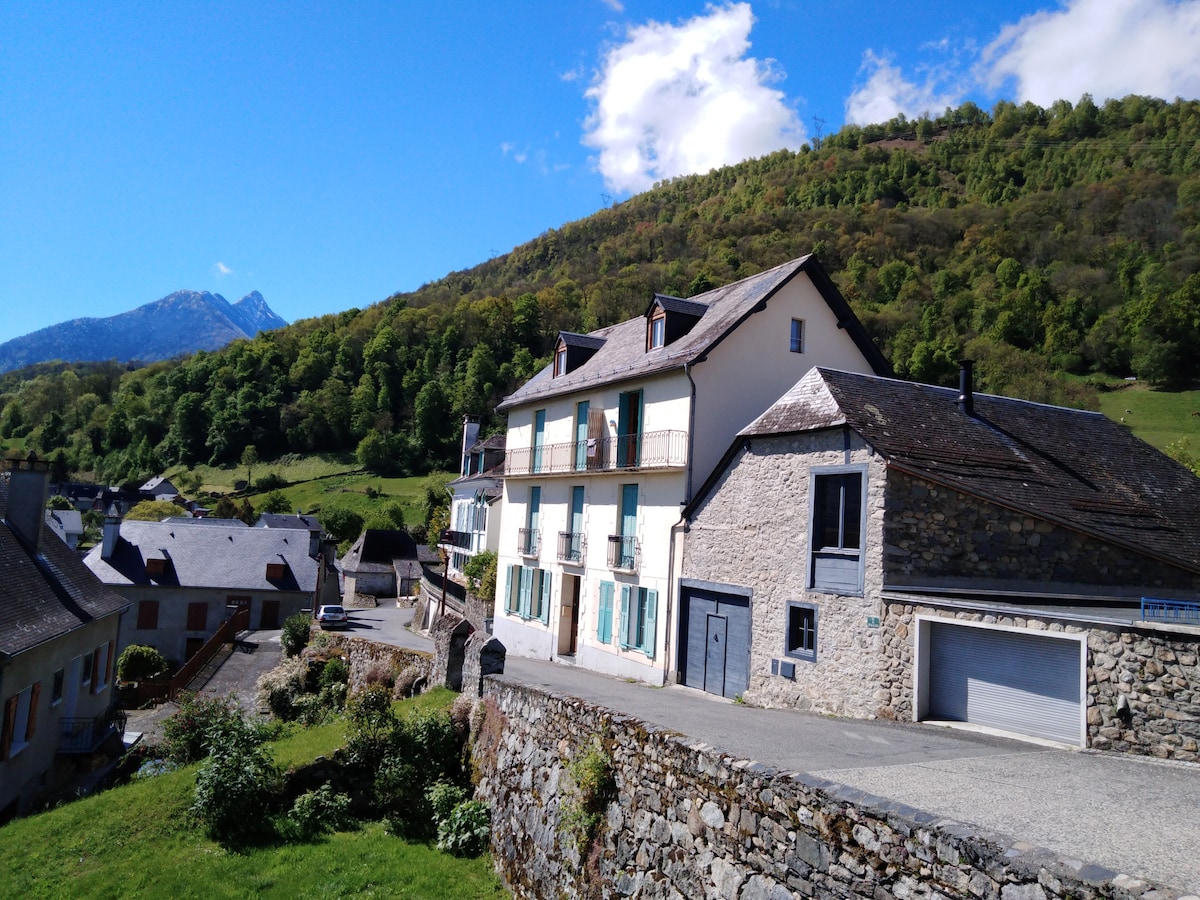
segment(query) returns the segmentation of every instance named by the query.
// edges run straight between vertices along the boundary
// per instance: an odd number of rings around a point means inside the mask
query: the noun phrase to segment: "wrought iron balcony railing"
[[[114,706],[97,716],[90,718],[60,718],[60,736],[58,752],[62,754],[91,754],[112,734],[123,734],[126,722],[126,712]]]
[[[558,547],[558,560],[577,564],[582,563],[585,543],[583,532],[559,532]]]
[[[468,532],[457,531],[449,529],[444,529],[439,536],[439,543],[442,545],[465,550],[471,549],[472,543],[472,534]]]
[[[566,474],[584,472],[625,471],[643,469],[682,468],[687,465],[687,431],[663,430],[603,438],[540,445],[536,447],[510,449],[505,456],[505,476],[524,476],[542,474]]]
[[[636,537],[631,535],[608,535],[608,565],[610,569],[633,572],[637,570],[638,554],[638,549]]]
[[[539,534],[537,529],[525,528],[520,528],[518,531],[518,553],[523,556],[531,557],[535,557],[539,555]]]

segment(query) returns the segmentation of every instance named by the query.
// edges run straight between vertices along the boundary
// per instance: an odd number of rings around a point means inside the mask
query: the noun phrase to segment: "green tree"
[[[160,521],[169,517],[189,516],[188,512],[178,505],[165,501],[144,500],[133,506],[126,515],[124,519],[136,521]]]
[[[291,505],[286,495],[280,490],[276,489],[271,491],[264,497],[260,508],[261,512],[279,514],[289,513]]]
[[[322,511],[321,516],[321,521],[325,529],[341,544],[352,542],[357,538],[362,531],[364,522],[363,517],[355,511],[345,507],[332,506]]]
[[[252,485],[252,469],[259,461],[258,451],[254,444],[248,444],[243,450],[240,459],[240,464],[246,468],[247,472],[247,485]]]

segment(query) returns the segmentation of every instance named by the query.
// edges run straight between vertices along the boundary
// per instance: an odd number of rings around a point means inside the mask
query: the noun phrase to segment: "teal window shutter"
[[[657,591],[653,590],[646,591],[644,636],[641,648],[649,658],[654,658],[656,646],[656,619]]]
[[[519,613],[524,618],[529,618],[532,592],[532,570],[525,567],[520,567],[519,578]]]
[[[630,594],[630,587],[627,585],[621,585],[621,600],[619,618],[619,642],[622,647],[627,648],[630,646],[629,634],[629,626],[632,618],[629,616]]]
[[[518,608],[516,600],[516,594],[514,590],[513,575],[513,570],[518,567],[510,565],[507,569],[506,577],[505,598],[506,602],[505,605],[506,611],[512,613],[517,612]]]
[[[541,586],[540,613],[538,617],[544,623],[548,623],[549,611],[551,598],[552,578],[552,573],[546,570],[538,570],[540,574]]]
[[[614,586],[613,582],[601,582],[600,586],[597,625],[597,638],[599,642],[607,644],[612,641],[612,609]]]

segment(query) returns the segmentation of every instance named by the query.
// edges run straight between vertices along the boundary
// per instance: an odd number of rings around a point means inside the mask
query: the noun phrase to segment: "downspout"
[[[668,670],[678,684],[678,672],[671,653],[673,620],[672,614],[678,582],[676,575],[676,552],[677,530],[686,526],[686,518],[681,514],[680,518],[670,529],[671,538],[668,550],[668,569],[669,575],[667,587],[666,618],[667,627],[664,638],[664,656],[666,664],[672,668]],[[684,372],[691,386],[691,400],[689,412],[687,472],[684,507],[692,501],[692,491],[693,455],[695,436],[696,400],[697,393],[696,384],[692,376],[689,363],[684,362]],[[682,558],[678,561],[682,564]]]
[[[689,410],[687,475],[685,493],[685,503],[690,503],[692,498],[692,480],[694,453],[697,390],[696,384],[692,376],[689,363],[685,362],[683,367],[685,375],[691,386],[691,400]]]

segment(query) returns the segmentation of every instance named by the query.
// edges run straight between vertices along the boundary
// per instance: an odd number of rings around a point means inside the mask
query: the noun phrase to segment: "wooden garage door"
[[[926,718],[961,721],[1079,746],[1081,740],[1083,701],[1081,666],[1082,645],[1078,641],[1052,637],[1030,632],[1013,632],[931,622],[929,649],[929,700]]]
[[[749,685],[750,633],[749,597],[696,588],[684,587],[681,594],[681,650],[684,657],[681,663],[686,685],[731,698],[743,693]]]

